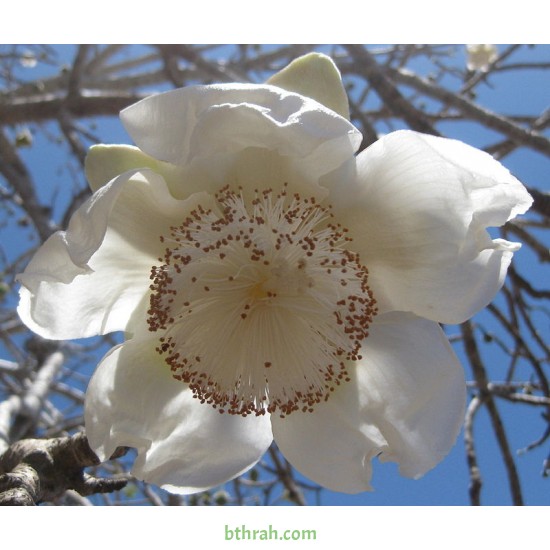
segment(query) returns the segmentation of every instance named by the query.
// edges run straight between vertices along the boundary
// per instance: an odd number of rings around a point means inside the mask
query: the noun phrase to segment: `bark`
[[[54,500],[68,490],[73,490],[83,496],[99,493],[108,493],[122,489],[127,484],[128,478],[95,478],[84,472],[85,467],[96,466],[101,462],[89,446],[86,436],[82,432],[73,436],[50,439],[27,439],[16,442],[0,457],[0,505],[28,506]],[[118,458],[127,452],[127,448],[119,448],[111,458]]]

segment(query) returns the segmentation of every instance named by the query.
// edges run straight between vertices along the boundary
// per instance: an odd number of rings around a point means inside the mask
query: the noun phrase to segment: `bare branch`
[[[127,478],[117,479],[94,478],[84,473],[86,467],[98,465],[100,461],[90,448],[84,434],[80,433],[70,437],[45,440],[32,439],[22,440],[12,445],[0,458],[0,505],[34,505],[57,498],[67,490],[73,489],[83,496],[99,493],[117,491],[127,484]],[[112,458],[122,456],[127,450],[122,448],[116,451]]]
[[[29,217],[32,221],[41,239],[44,240],[50,235],[53,229],[50,223],[48,214],[50,209],[41,205],[39,202],[35,192],[35,187],[29,172],[17,153],[15,149],[4,133],[0,130],[0,171],[17,194],[20,201],[20,206],[24,208]],[[3,118],[0,112],[0,120]]]
[[[501,451],[508,475],[509,484],[514,505],[523,505],[523,498],[519,478],[501,418],[488,387],[489,383],[486,372],[481,360],[471,323],[468,321],[461,325],[465,348],[470,360],[479,391],[479,396],[482,403],[488,410],[496,437]]]
[[[481,504],[480,497],[482,482],[480,471],[475,450],[475,440],[473,432],[474,417],[481,406],[482,402],[480,398],[476,396],[471,401],[467,409],[465,417],[464,433],[467,462],[469,467],[470,481],[469,493],[471,504],[478,506]]]
[[[418,131],[434,135],[441,135],[429,122],[423,112],[415,108],[412,104],[408,102],[388,77],[388,72],[386,68],[380,67],[372,55],[365,49],[361,46],[353,45],[347,45],[346,47],[355,60],[353,67],[362,73],[367,78],[384,102],[396,116],[402,117],[408,124],[410,128]]]
[[[444,105],[456,107],[463,113],[488,128],[496,130],[504,134],[511,140],[519,145],[530,147],[547,155],[550,155],[550,140],[537,132],[519,126],[506,117],[490,111],[471,101],[439,86],[405,69],[396,69],[387,68],[388,74],[397,82],[408,85],[432,98],[440,100]]]

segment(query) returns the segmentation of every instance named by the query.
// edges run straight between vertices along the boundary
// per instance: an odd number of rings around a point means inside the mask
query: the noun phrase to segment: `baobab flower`
[[[479,70],[483,72],[486,72],[491,64],[498,58],[498,51],[495,45],[491,44],[469,44],[466,46],[467,54],[467,66],[468,70]]]
[[[90,151],[86,170],[94,194],[73,216],[66,231],[57,232],[38,251],[23,274],[19,312],[25,324],[46,338],[70,339],[124,330],[126,340],[106,354],[90,381],[85,404],[86,433],[92,447],[103,460],[119,445],[138,449],[133,474],[173,492],[190,493],[216,486],[246,471],[260,459],[273,440],[296,469],[328,489],[351,493],[370,489],[371,458],[397,462],[403,475],[418,478],[442,460],[454,443],[461,426],[465,401],[464,373],[438,323],[460,323],[487,305],[501,286],[517,244],[491,238],[486,230],[525,212],[532,201],[523,186],[493,157],[459,142],[403,130],[387,135],[356,156],[362,137],[348,119],[347,99],[337,69],[328,57],[316,54],[300,58],[266,84],[229,84],[188,87],[149,97],[121,112],[122,121],[137,146],[96,146]]]

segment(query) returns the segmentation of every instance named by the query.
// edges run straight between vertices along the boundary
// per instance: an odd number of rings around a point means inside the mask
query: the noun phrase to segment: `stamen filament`
[[[159,333],[158,352],[163,355],[175,378],[189,385],[197,399],[224,412],[240,415],[274,413],[284,416],[298,410],[310,411],[348,377],[346,363],[360,359],[359,351],[376,310],[375,301],[367,284],[368,271],[349,248],[351,241],[345,229],[331,223],[330,207],[318,205],[313,198],[288,197],[286,191],[276,195],[269,189],[260,193],[250,203],[229,188],[224,188],[216,195],[219,211],[199,207],[161,240],[167,248],[159,266],[153,267],[148,323],[150,331]]]

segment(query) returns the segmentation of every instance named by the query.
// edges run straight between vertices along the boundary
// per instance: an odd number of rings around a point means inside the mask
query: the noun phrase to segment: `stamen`
[[[215,196],[220,211],[198,207],[178,226],[160,239],[166,247],[160,266],[153,266],[148,324],[150,332],[159,332],[158,352],[170,367],[174,378],[188,384],[197,399],[223,412],[240,415],[274,413],[284,416],[296,411],[312,411],[315,405],[327,399],[337,386],[349,380],[347,362],[361,360],[360,349],[376,311],[376,303],[367,283],[369,274],[357,255],[349,249],[351,241],[345,228],[331,222],[330,207],[318,205],[314,198],[287,197],[286,187],[277,196],[269,189],[259,193],[247,204],[242,195],[225,187]]]

